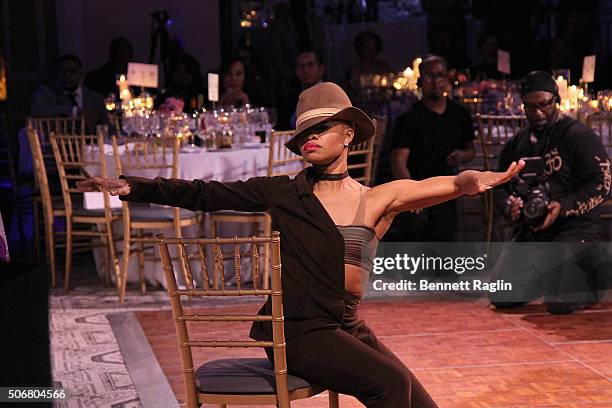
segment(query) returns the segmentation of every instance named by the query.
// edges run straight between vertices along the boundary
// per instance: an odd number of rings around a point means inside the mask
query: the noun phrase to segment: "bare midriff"
[[[345,290],[356,296],[361,297],[365,294],[365,289],[368,281],[369,271],[355,265],[349,264],[345,264]]]

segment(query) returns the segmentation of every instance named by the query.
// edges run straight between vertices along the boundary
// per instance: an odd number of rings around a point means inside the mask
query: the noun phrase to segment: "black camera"
[[[521,198],[523,202],[522,213],[522,222],[527,225],[532,226],[537,226],[542,224],[548,212],[548,206],[551,201],[550,193],[551,189],[544,172],[544,161],[541,156],[521,158],[527,163],[524,168],[511,184],[511,188],[513,195]]]

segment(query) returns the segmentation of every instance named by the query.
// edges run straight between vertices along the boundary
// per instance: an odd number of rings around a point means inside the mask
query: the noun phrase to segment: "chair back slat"
[[[198,245],[198,250],[200,265],[200,269],[201,279],[206,290],[210,289],[210,285],[209,280],[210,276],[208,267],[208,263],[205,248],[203,244]]]
[[[272,131],[270,138],[269,155],[267,176],[277,176],[286,175],[290,177],[294,176],[304,169],[307,164],[301,156],[295,154],[286,148],[285,144],[292,138],[295,132],[293,131]]]
[[[104,150],[104,136],[100,133],[96,135],[61,135],[51,134],[50,139],[58,170],[63,199],[67,214],[71,214],[74,209],[81,205],[72,199],[74,195],[82,197],[83,193],[76,189],[75,185],[77,181],[84,180],[85,176],[80,172],[80,168],[88,167],[91,174],[97,174],[103,177],[107,177],[107,171]],[[110,218],[112,214],[109,195],[108,191],[103,191],[104,209],[104,216]]]
[[[348,170],[352,178],[366,186],[371,186],[372,182],[372,168],[374,153],[374,145],[375,137],[372,137],[367,140],[358,144],[350,146],[348,156]]]
[[[38,185],[41,196],[45,218],[47,220],[52,220],[53,216],[52,196],[51,196],[48,177],[44,159],[40,140],[36,132],[32,127],[27,129],[28,140],[30,145],[32,156],[33,169],[36,183]]]
[[[612,147],[612,112],[602,112],[600,113],[596,113],[588,116],[587,121],[587,126],[595,132],[601,139],[603,145],[609,151]]]
[[[497,167],[497,162],[503,145],[509,140],[522,128],[527,125],[526,116],[487,115],[483,115],[477,114],[478,128],[478,137],[481,147],[485,170],[495,170]]]
[[[285,355],[285,341],[283,319],[281,278],[280,237],[279,232],[273,232],[270,237],[193,239],[173,238],[166,239],[162,233],[158,235],[160,255],[169,295],[180,352],[182,372],[186,392],[187,406],[194,407],[202,403],[197,392],[193,354],[193,347],[214,348],[218,347],[241,348],[273,348],[277,398],[281,406],[288,406],[287,365]],[[214,289],[207,286],[203,289],[197,290],[193,289],[179,290],[169,247],[173,246],[186,254],[191,245],[197,246],[200,253],[201,269],[204,282],[208,282],[208,278],[205,255],[208,248],[217,248],[216,255],[222,257],[219,245],[234,245],[234,259],[240,259],[241,254],[239,248],[242,243],[257,246],[270,245],[272,261],[271,289],[257,289],[257,283],[253,283],[253,289],[246,288],[244,282],[236,289],[228,290],[223,286]],[[271,314],[254,315],[250,314],[228,314],[226,310],[220,308],[218,313],[213,312],[202,314],[192,312],[183,303],[197,297],[215,297],[217,296],[270,296],[272,305]],[[213,339],[195,339],[189,331],[193,324],[218,324],[232,322],[255,322],[271,322],[273,331],[272,341],[239,340],[235,338]],[[233,336],[235,331],[206,330],[207,333],[225,333]],[[189,263],[188,257],[179,257],[180,262]],[[241,270],[235,267],[238,276]]]

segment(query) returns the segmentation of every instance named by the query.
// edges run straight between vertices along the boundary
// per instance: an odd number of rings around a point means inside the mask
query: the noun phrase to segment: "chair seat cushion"
[[[172,221],[174,216],[173,208],[153,207],[135,206],[130,208],[130,216],[132,221]],[[181,219],[190,219],[196,217],[199,213],[184,209],[179,209],[179,214]]]
[[[258,215],[262,215],[262,216],[266,214],[265,212],[248,212],[244,211],[226,210],[218,210],[220,211],[216,211],[209,213],[212,215],[216,215],[214,214],[221,215],[244,215],[249,216]]]
[[[199,367],[195,373],[197,390],[204,393],[221,394],[270,394],[276,392],[274,370],[270,361],[266,358],[235,358],[233,359],[221,359],[208,362]],[[296,376],[288,375],[288,386],[289,392],[312,386],[308,382]]]
[[[73,214],[76,216],[96,216],[100,217],[105,215],[104,213],[104,209],[102,208],[98,209],[94,209],[76,208],[78,209],[73,209]],[[112,208],[111,211],[113,215],[117,215],[121,214],[122,209],[120,208]]]

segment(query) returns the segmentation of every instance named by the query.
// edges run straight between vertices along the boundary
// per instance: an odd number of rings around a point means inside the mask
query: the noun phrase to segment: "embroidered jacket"
[[[610,161],[607,153],[598,135],[581,123],[564,115],[553,126],[549,135],[549,140],[539,148],[528,127],[521,130],[505,144],[501,152],[499,162],[499,170],[505,170],[511,162],[527,156],[543,156],[545,163],[545,173],[550,184],[552,198],[561,204],[560,217],[554,222],[567,225],[599,224],[601,209],[597,207],[609,197],[611,182]],[[503,208],[510,191],[510,182],[495,189],[495,201],[499,208]]]

